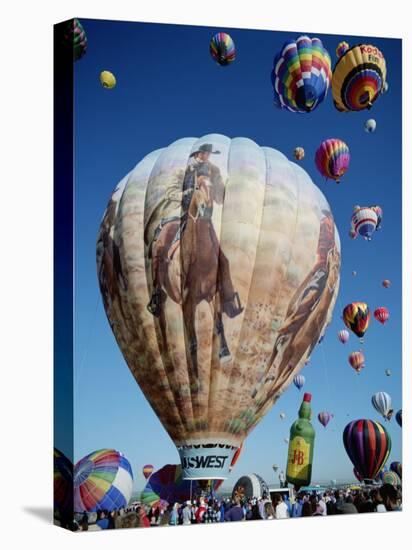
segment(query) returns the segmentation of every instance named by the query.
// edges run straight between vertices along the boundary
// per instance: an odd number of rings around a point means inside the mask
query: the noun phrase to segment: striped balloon
[[[319,39],[306,36],[301,36],[295,40],[290,40],[285,43],[281,51],[274,59],[274,67],[272,73],[272,82],[274,90],[274,102],[280,108],[299,113],[311,112],[323,101],[327,94],[331,80],[331,63],[330,56]]]
[[[385,484],[389,484],[395,486],[393,487],[398,487],[402,484],[401,480],[399,476],[396,472],[392,471],[388,471],[382,474],[382,483]]]
[[[320,173],[328,179],[333,179],[338,183],[349,167],[350,157],[349,149],[345,142],[336,138],[324,140],[317,150],[315,156],[315,163]]]
[[[142,471],[145,478],[146,479],[148,479],[152,473],[154,469],[154,466],[150,464],[148,464],[144,466]]]
[[[132,493],[133,483],[133,476],[130,464],[123,454],[111,449],[103,449],[89,454],[77,463],[74,470],[74,512],[81,512],[85,511],[90,512],[101,510],[113,511],[127,506]]]
[[[352,352],[349,356],[348,360],[353,369],[359,374],[361,370],[365,367],[365,358],[363,352],[359,351],[355,351],[357,352]]]
[[[336,49],[336,55],[339,59],[349,48],[349,44],[345,41],[343,41],[339,43]]]
[[[398,461],[395,461],[390,464],[390,470],[394,472],[402,479],[402,463]]]
[[[377,422],[365,419],[360,419],[351,422],[346,426],[343,435],[343,442],[347,453],[352,463],[359,474],[363,479],[372,480],[376,478],[379,472],[386,462],[390,453],[391,447],[391,440],[389,435],[383,426]]]
[[[402,409],[401,409],[396,413],[396,417],[395,417],[397,422],[400,427],[402,427]]]
[[[75,61],[79,60],[85,55],[87,48],[87,37],[85,32],[82,26],[77,18],[75,18],[68,23],[68,24],[64,34],[64,40],[68,45],[73,47],[73,56]]]
[[[370,313],[369,308],[367,304],[363,302],[353,302],[345,307],[342,314],[343,320],[346,326],[360,338],[362,338],[366,332],[368,328],[370,319]]]
[[[230,35],[224,32],[220,32],[215,34],[212,38],[210,42],[210,53],[212,57],[219,65],[223,66],[227,66],[235,60],[236,56],[236,52],[235,45]]]
[[[358,111],[367,108],[369,109],[381,93],[385,83],[386,77],[386,65],[384,57],[382,53],[379,49],[372,45],[364,44],[360,44],[349,49],[340,57],[333,71],[332,84],[332,91],[335,107],[340,111]]]
[[[73,508],[73,464],[62,452],[55,448],[54,449],[54,508],[61,514],[72,512]]]
[[[385,420],[390,420],[393,413],[391,396],[385,392],[377,392],[372,396],[371,401],[374,408],[382,415]]]
[[[325,411],[323,411],[318,414],[318,419],[321,424],[326,428],[327,425],[332,417],[332,416],[329,412]]]
[[[388,321],[389,317],[389,310],[385,307],[378,307],[374,312],[374,316],[376,320],[380,322],[381,324],[385,324]]]
[[[367,240],[371,240],[372,235],[376,229],[378,224],[378,218],[376,212],[372,208],[368,207],[361,207],[357,206],[354,210],[352,217],[351,223],[356,233],[362,236]]]
[[[348,331],[344,329],[338,332],[338,338],[340,342],[344,344],[348,342],[350,336]]]
[[[141,495],[141,499],[143,503],[152,506],[160,504],[166,506],[178,502],[182,502],[190,499],[191,494],[195,494],[198,489],[198,481],[183,480],[182,475],[182,469],[180,464],[167,464],[152,474],[145,487]]]
[[[299,374],[300,375],[296,375],[293,380],[295,386],[300,390],[304,386],[305,382],[305,378],[304,376]]]

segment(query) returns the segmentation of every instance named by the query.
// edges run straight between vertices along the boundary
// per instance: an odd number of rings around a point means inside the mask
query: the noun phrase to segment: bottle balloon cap
[[[305,393],[303,399],[304,402],[306,402],[310,403],[311,401],[312,395],[309,393]]]

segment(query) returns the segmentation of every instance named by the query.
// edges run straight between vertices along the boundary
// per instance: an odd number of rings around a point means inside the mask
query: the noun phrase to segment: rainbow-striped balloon
[[[274,90],[274,103],[279,107],[293,112],[306,113],[313,111],[326,97],[331,81],[331,64],[330,55],[324,47],[320,39],[301,36],[295,40],[290,40],[285,43],[280,53],[275,56],[272,74],[272,82]]]
[[[113,449],[103,449],[89,454],[77,463],[74,470],[74,512],[106,510],[111,511],[127,506],[132,493],[133,483],[133,474],[130,464],[123,454]]]
[[[340,57],[333,71],[332,84],[332,91],[335,107],[340,111],[357,111],[369,108],[382,92],[386,79],[386,64],[385,59],[381,51],[373,45],[367,44],[361,44],[346,50]]]
[[[320,173],[327,178],[333,179],[338,183],[349,167],[350,157],[349,149],[345,142],[336,138],[332,138],[323,141],[317,150],[315,156],[315,163]]]
[[[236,56],[236,52],[235,45],[233,40],[229,34],[223,32],[215,33],[210,42],[210,53],[212,57],[219,65],[223,66],[227,66],[235,60]]]
[[[86,34],[81,24],[77,18],[75,18],[68,23],[68,24],[64,34],[64,40],[68,45],[73,47],[73,56],[75,61],[79,60],[85,55],[87,48],[88,43]]]

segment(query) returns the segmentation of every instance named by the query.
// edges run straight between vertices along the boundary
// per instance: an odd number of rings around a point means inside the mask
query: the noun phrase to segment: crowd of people
[[[112,512],[102,510],[92,514],[85,513],[76,515],[73,530],[82,530],[118,529],[132,527],[150,527],[170,525],[182,525],[201,524],[250,520],[265,520],[315,516],[326,516],[344,514],[397,511],[402,509],[402,498],[401,491],[388,483],[378,487],[355,489],[331,489],[324,492],[299,492],[291,498],[276,492],[271,498],[265,494],[260,498],[243,499],[239,497],[230,498],[204,497],[163,507],[159,505],[149,506],[138,502],[127,508]]]

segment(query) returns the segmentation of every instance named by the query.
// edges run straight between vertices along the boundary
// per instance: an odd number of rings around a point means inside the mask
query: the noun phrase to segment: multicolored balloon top
[[[85,55],[87,48],[88,43],[86,34],[81,24],[77,18],[75,18],[68,23],[66,30],[64,34],[64,40],[68,45],[72,45],[73,49],[73,53],[74,61],[78,61],[80,59]]]
[[[345,142],[336,138],[324,140],[317,150],[315,156],[315,163],[319,171],[324,177],[332,179],[339,183],[340,179],[348,169],[350,160],[350,154],[349,149]]]
[[[324,47],[320,39],[301,36],[295,40],[290,40],[285,43],[282,49],[274,58],[274,67],[272,73],[272,82],[274,90],[274,101],[278,107],[299,113],[307,113],[313,111],[326,97],[331,81],[331,64],[330,55]]]
[[[394,472],[402,479],[402,463],[398,461],[395,461],[390,464],[390,470]]]
[[[391,470],[384,472],[381,479],[383,484],[389,484],[395,486],[393,487],[398,487],[402,484],[400,476],[395,472]]]
[[[235,45],[232,38],[228,33],[220,32],[215,34],[212,38],[210,42],[210,53],[212,57],[218,64],[222,66],[226,66],[230,64],[235,60],[236,56],[236,52]]]
[[[105,510],[112,511],[127,506],[132,493],[133,483],[133,474],[130,464],[123,454],[113,449],[103,449],[89,454],[77,463],[74,470],[74,512]]]
[[[340,342],[344,344],[348,341],[350,336],[348,331],[344,329],[338,332],[338,338]]]
[[[349,48],[349,44],[345,41],[341,41],[338,45],[336,49],[336,55],[339,59]]]
[[[387,460],[389,456],[391,448],[391,440],[387,431],[380,423],[365,419],[359,419],[351,422],[346,426],[343,435],[343,442],[347,453],[356,470],[363,479],[371,480],[375,479]]]
[[[370,108],[382,91],[386,80],[386,66],[385,59],[381,51],[373,45],[367,44],[360,44],[345,51],[338,61],[333,71],[332,84],[332,91],[335,107],[340,111],[357,111]]]
[[[355,334],[360,338],[362,338],[366,332],[368,328],[370,319],[370,313],[369,308],[367,304],[363,302],[353,302],[345,307],[343,311],[343,320],[346,326]]]

